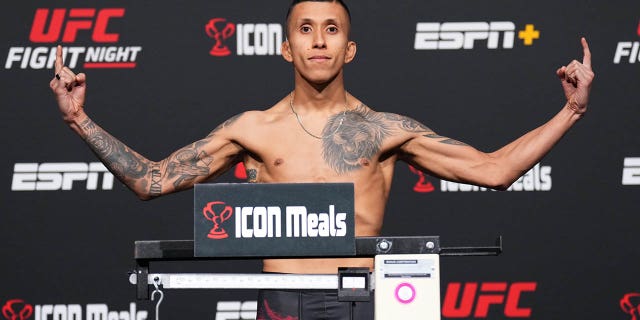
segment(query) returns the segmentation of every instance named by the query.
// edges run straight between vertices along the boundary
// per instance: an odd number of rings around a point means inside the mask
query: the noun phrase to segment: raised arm
[[[55,77],[50,81],[50,86],[55,96],[64,120],[88,145],[91,149],[112,173],[141,199],[145,200],[192,187],[196,183],[217,176],[238,162],[242,148],[231,140],[231,127],[237,117],[230,119],[217,128],[206,137],[174,152],[164,160],[158,161],[151,161],[134,151],[112,136],[91,120],[84,111],[84,106],[86,86],[86,74],[75,74],[63,64],[61,46],[57,47],[55,70]]]
[[[441,136],[430,130],[415,133],[401,148],[401,157],[408,162],[445,179],[478,185],[501,190],[505,189],[537,163],[586,112],[591,86],[594,76],[591,66],[591,54],[586,40],[581,38],[584,56],[582,62],[574,61],[567,65],[560,68],[556,72],[561,81],[567,101],[562,109],[551,120],[498,150],[491,153],[481,152],[463,143]]]

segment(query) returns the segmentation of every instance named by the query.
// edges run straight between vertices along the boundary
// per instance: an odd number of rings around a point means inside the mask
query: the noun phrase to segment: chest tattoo
[[[362,106],[343,113],[331,116],[323,130],[322,155],[324,160],[332,169],[341,174],[360,169],[363,163],[368,164],[375,155],[379,153],[383,140],[391,133],[391,125],[385,118],[385,114],[373,112]]]

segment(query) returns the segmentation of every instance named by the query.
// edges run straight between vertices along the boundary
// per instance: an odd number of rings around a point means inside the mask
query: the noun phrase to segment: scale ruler
[[[168,289],[338,289],[338,275],[334,274],[240,274],[224,273],[220,274],[204,273],[159,273],[148,275],[148,283],[153,285],[154,281]],[[133,284],[137,283],[135,274],[132,274],[128,280]]]

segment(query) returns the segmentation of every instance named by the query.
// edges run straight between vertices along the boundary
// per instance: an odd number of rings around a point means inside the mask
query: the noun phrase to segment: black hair
[[[328,2],[337,3],[339,4],[346,10],[349,21],[350,24],[351,20],[351,16],[350,11],[348,7],[343,1],[344,0],[293,0],[290,5],[287,12],[285,20],[285,29],[288,34],[288,29],[289,19],[291,12],[296,5],[303,2]]]

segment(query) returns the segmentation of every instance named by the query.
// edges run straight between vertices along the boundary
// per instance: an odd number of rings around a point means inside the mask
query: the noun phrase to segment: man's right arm
[[[83,73],[76,75],[62,63],[61,46],[58,47],[55,69],[56,73],[50,84],[64,119],[75,132],[82,137],[92,150],[111,172],[140,198],[146,200],[165,194],[187,189],[198,183],[219,175],[238,162],[243,148],[232,140],[230,127],[238,117],[231,118],[206,137],[174,152],[168,157],[160,161],[152,161],[139,154],[115,138],[91,120],[84,111],[86,77]]]

